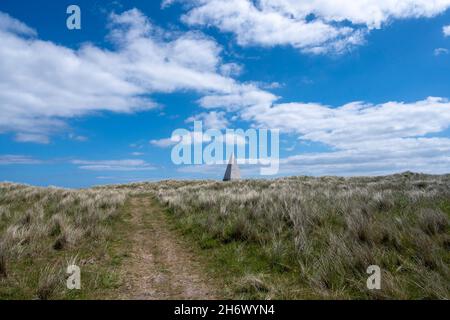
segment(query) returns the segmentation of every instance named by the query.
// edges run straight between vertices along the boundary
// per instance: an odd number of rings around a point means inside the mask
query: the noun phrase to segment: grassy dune
[[[147,195],[159,201],[182,240],[189,242],[205,263],[205,271],[223,284],[223,295],[230,298],[289,299],[305,298],[412,299],[450,299],[450,176],[431,176],[406,173],[392,176],[370,178],[296,177],[273,180],[252,180],[226,183],[211,181],[169,181],[108,186],[79,191],[51,188],[39,188],[14,184],[0,184],[0,298],[89,298],[114,297],[115,290],[124,282],[118,269],[126,264],[129,197]],[[83,290],[79,292],[65,290],[64,267],[73,260],[83,267]],[[382,290],[366,289],[366,267],[378,264],[382,270]]]
[[[211,258],[211,270],[216,270],[216,275],[225,279],[231,297],[255,298],[382,298],[419,299],[426,298],[439,299],[450,298],[450,241],[449,226],[450,204],[450,176],[429,176],[406,173],[387,177],[345,179],[332,177],[316,178],[299,177],[268,181],[246,181],[229,183],[213,182],[182,183],[170,182],[155,185],[158,198],[169,209],[174,221],[182,231],[196,241],[203,252]],[[366,285],[368,265],[379,265],[382,270],[382,290],[368,291]]]

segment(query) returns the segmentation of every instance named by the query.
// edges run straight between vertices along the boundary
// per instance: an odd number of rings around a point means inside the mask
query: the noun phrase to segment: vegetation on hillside
[[[216,182],[168,182],[148,185],[168,209],[179,228],[197,242],[202,251],[212,259],[211,269],[226,280],[230,297],[255,298],[353,298],[450,299],[450,239],[449,226],[450,204],[450,176],[431,176],[406,173],[401,175],[367,178],[345,178],[327,177],[319,178],[297,177],[274,180],[252,180],[228,183]],[[367,275],[366,270],[369,265],[379,265],[382,271],[382,290],[368,290],[366,286]],[[134,189],[145,188],[145,185],[135,185]]]
[[[126,280],[118,270],[126,265],[127,240],[130,236],[128,196],[150,197],[161,204],[173,226],[184,240],[190,242],[204,264],[205,271],[224,285],[222,295],[229,298],[288,299],[354,299],[450,299],[450,175],[435,176],[406,173],[391,176],[343,178],[331,177],[295,177],[272,180],[246,180],[233,182],[201,181],[168,181],[99,187],[85,190],[42,188],[6,183],[0,185],[0,298],[115,298],[115,290]],[[83,267],[83,291],[69,291],[65,289],[65,266],[74,261]],[[371,265],[379,265],[382,271],[381,290],[367,290],[367,267]]]

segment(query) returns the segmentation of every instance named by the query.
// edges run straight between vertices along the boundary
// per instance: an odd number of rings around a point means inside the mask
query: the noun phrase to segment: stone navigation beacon
[[[227,181],[238,180],[242,177],[240,177],[240,172],[239,168],[237,164],[236,157],[235,159],[234,154],[232,154],[229,160],[225,173],[223,180],[223,181]]]

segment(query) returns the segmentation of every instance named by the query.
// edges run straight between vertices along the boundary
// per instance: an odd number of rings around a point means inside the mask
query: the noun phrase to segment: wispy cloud
[[[449,54],[449,50],[445,48],[436,48],[434,51],[434,55],[437,56],[448,54]]]
[[[144,171],[157,169],[155,167],[143,160],[137,159],[124,159],[122,160],[72,160],[71,163],[77,165],[81,169],[93,171]]]
[[[101,180],[108,181],[108,180],[113,182],[114,183],[126,183],[142,181],[144,180],[147,181],[149,180],[141,178],[135,177],[129,177],[111,176],[97,176],[96,179]]]
[[[36,36],[37,34],[36,30],[33,29],[29,27],[25,24],[15,19],[6,13],[0,12],[0,30],[3,30],[12,33],[19,34],[27,36]]]
[[[0,165],[6,165],[27,164],[39,164],[43,162],[40,160],[34,159],[33,157],[21,155],[0,155]]]
[[[16,141],[21,142],[27,142],[43,144],[47,144],[49,143],[49,139],[47,135],[35,133],[17,133],[15,139]]]
[[[177,144],[178,142],[179,144],[179,140],[172,140],[172,138],[163,138],[159,139],[153,139],[149,142],[150,144],[160,148],[167,148]]]
[[[88,137],[80,135],[73,134],[69,134],[68,137],[71,140],[80,142],[84,142],[88,140]]]

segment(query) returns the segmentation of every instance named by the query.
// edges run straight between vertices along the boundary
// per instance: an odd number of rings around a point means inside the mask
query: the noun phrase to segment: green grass
[[[295,270],[292,270],[287,261],[280,261],[279,257],[275,258],[269,255],[258,244],[232,240],[228,239],[225,241],[216,239],[210,235],[200,226],[174,216],[174,214],[168,210],[169,220],[175,228],[188,242],[192,242],[196,244],[196,253],[203,258],[203,261],[207,264],[205,269],[224,286],[224,293],[226,298],[235,299],[264,299],[269,297],[267,296],[268,290],[266,284],[275,283],[282,283],[286,286],[294,286],[299,283]],[[245,281],[251,275],[256,275],[255,278],[261,281],[264,285],[259,287],[254,285],[253,281]],[[310,297],[314,297],[311,293]]]

